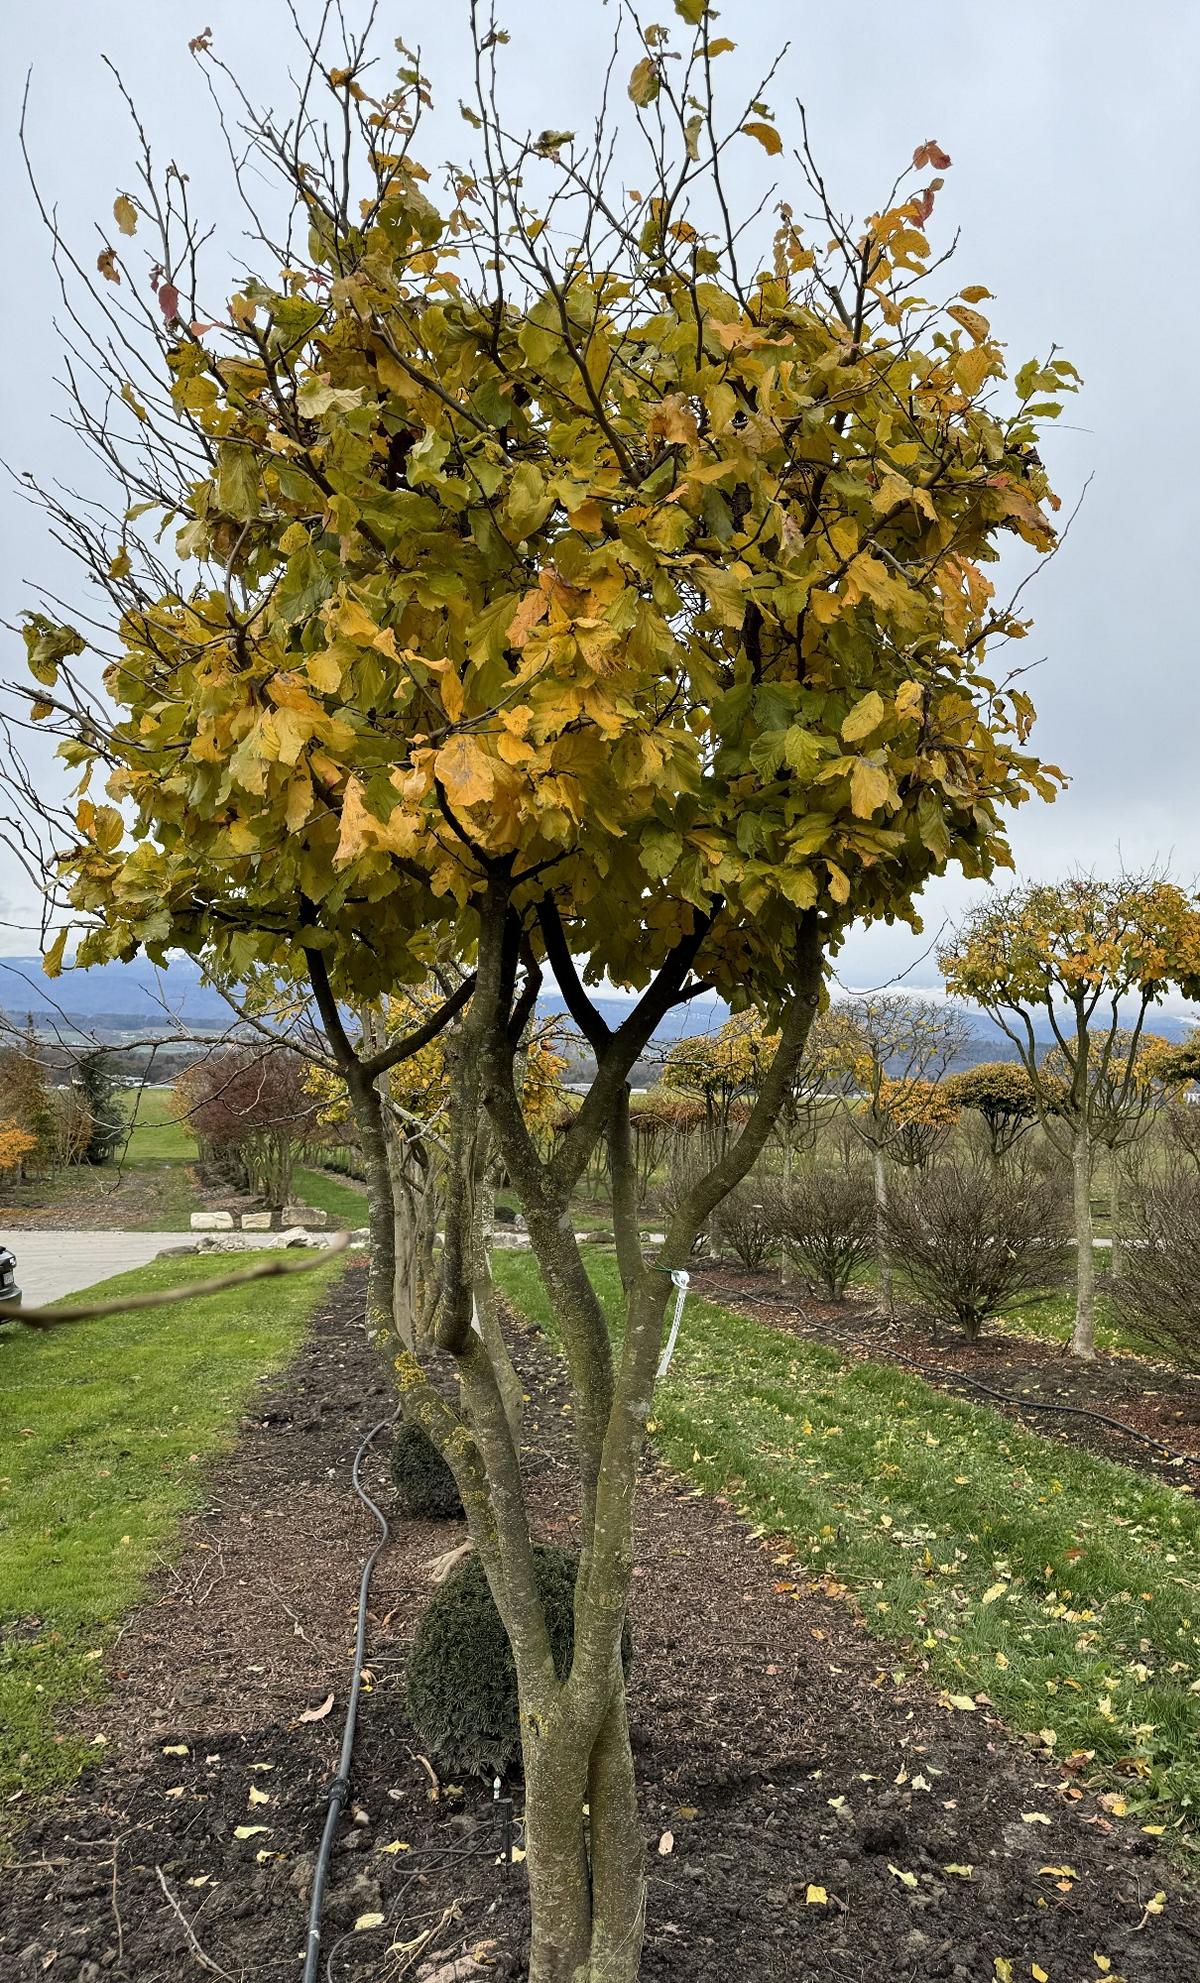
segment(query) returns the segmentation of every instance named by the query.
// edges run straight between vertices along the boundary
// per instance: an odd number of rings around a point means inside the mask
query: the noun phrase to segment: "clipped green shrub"
[[[464,1513],[458,1487],[450,1468],[427,1434],[418,1426],[402,1420],[397,1425],[391,1458],[391,1470],[399,1509],[408,1516],[432,1519],[461,1519]]]
[[[479,1557],[472,1553],[437,1593],[420,1619],[407,1667],[407,1706],[412,1725],[424,1749],[452,1772],[480,1775],[505,1774],[520,1755],[516,1666]],[[565,1676],[572,1655],[574,1630],[573,1601],[579,1559],[574,1552],[550,1545],[535,1545],[536,1581],[545,1611],[557,1673]],[[622,1639],[622,1663],[627,1672],[633,1651],[627,1622]]]

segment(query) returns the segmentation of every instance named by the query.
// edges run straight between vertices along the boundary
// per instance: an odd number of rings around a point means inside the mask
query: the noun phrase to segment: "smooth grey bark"
[[[889,1318],[895,1317],[894,1272],[887,1237],[888,1183],[885,1155],[882,1145],[877,1142],[872,1145],[872,1164],[875,1207],[876,1250],[880,1282],[881,1301]]]
[[[1075,1123],[1071,1153],[1074,1226],[1077,1256],[1076,1267],[1076,1313],[1070,1344],[1071,1354],[1086,1361],[1095,1358],[1095,1306],[1094,1229],[1091,1199],[1092,1173],[1092,1145],[1088,1123],[1085,1114]]]

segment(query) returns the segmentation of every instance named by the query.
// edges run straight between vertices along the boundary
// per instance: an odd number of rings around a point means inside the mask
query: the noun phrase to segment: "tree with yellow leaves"
[[[230,296],[174,166],[121,194],[91,288],[100,407],[78,415],[120,477],[112,522],[45,489],[41,500],[113,607],[105,635],[61,624],[49,603],[26,624],[34,717],[56,729],[81,785],[56,843],[82,962],[183,948],[228,977],[258,969],[309,983],[358,1125],[370,1182],[372,1320],[393,1327],[393,1228],[381,1082],[453,1023],[436,1345],[457,1361],[460,1404],[447,1403],[402,1341],[395,1362],[404,1407],[445,1453],[513,1650],[520,1702],[531,1903],[530,1983],[627,1983],[639,1970],[646,1885],[619,1644],[632,1571],[634,1497],[673,1267],[764,1149],[821,1002],[824,961],[854,919],[915,918],[918,890],[951,862],[978,876],[1006,862],[1005,810],[1058,783],[1030,751],[1031,703],[996,673],[993,656],[1027,629],[989,576],[1008,537],[1049,553],[1057,504],[1037,447],[1043,417],[1075,377],[1056,355],[1008,373],[975,284],[947,305],[921,291],[935,257],[927,232],[947,159],[927,143],[881,209],[851,228],[826,199],[801,127],[772,234],[734,220],[721,174],[729,146],[780,159],[785,134],[762,104],[724,124],[712,94],[726,48],[702,0],[675,0],[676,28],[640,27],[625,110],[644,155],[633,197],[614,169],[611,99],[586,141],[557,129],[514,141],[494,91],[507,34],[479,24],[468,118],[478,157],[452,169],[440,200],[415,150],[429,80],[406,50],[390,82],[359,42],[309,52],[297,101],[279,123],[240,100],[253,269]],[[516,1443],[486,1341],[471,1327],[478,1227],[477,1128],[483,1119],[520,1198],[566,1354],[580,1467],[574,1655],[562,1674],[550,1655]],[[738,1130],[681,1197],[656,1260],[641,1253],[628,1082],[667,1013],[708,988],[761,1014],[773,1042]],[[591,1086],[551,1150],[540,1149],[520,1108],[519,1046],[547,965],[597,1063]],[[567,1216],[573,1191],[599,1142],[607,1142],[625,1317],[615,1352]],[[418,1023],[371,1041],[345,1017],[432,977],[441,996]],[[77,693],[78,657],[93,643],[107,655],[104,704]],[[281,180],[291,209],[280,228],[262,214],[258,167]],[[605,980],[634,995],[614,1028],[590,994]],[[810,239],[796,214],[814,199],[822,215]]]
[[[1200,991],[1200,910],[1194,895],[1159,877],[1123,876],[1114,882],[1079,874],[1055,885],[1033,884],[981,905],[938,958],[950,990],[983,1006],[1012,1040],[1033,1088],[1045,1133],[1071,1164],[1076,1248],[1076,1312],[1070,1351],[1085,1360],[1095,1356],[1095,1282],[1091,1188],[1097,1146],[1119,1142],[1124,1126],[1145,1107],[1150,1084],[1140,1059],[1147,1012],[1173,987],[1192,997]],[[1034,1016],[1045,1018],[1055,1046],[1048,1056],[1039,1047]]]

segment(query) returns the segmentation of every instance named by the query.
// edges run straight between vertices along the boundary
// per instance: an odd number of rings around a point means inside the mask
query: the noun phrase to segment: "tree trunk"
[[[538,1728],[528,1719],[523,1747],[526,1780],[525,1815],[531,1910],[529,1983],[635,1983],[639,1974],[645,1914],[645,1856],[637,1800],[623,1684],[619,1682],[589,1755],[570,1724]]]
[[[1087,1360],[1095,1359],[1095,1283],[1091,1197],[1092,1169],[1091,1136],[1085,1119],[1076,1125],[1072,1153],[1074,1223],[1077,1254],[1076,1273],[1076,1314],[1070,1349],[1074,1356]]]
[[[1110,1279],[1114,1285],[1120,1280],[1122,1269],[1120,1221],[1121,1215],[1121,1175],[1115,1152],[1110,1156]]]
[[[882,1147],[877,1144],[873,1146],[873,1168],[875,1207],[876,1245],[882,1303],[890,1320],[895,1317],[894,1276],[887,1236],[886,1220],[888,1205],[888,1186],[885,1159]]]

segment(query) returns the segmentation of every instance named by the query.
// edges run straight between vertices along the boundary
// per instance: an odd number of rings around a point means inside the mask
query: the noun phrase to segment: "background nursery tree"
[[[945,1094],[958,1109],[979,1115],[986,1135],[989,1155],[996,1162],[1012,1150],[1038,1117],[1037,1099],[1029,1075],[1019,1062],[990,1062],[948,1075],[941,1084]]]
[[[723,48],[698,0],[677,0],[682,45],[656,26],[639,40],[626,104],[641,193],[612,164],[611,107],[586,143],[561,130],[514,142],[495,104],[494,70],[505,36],[480,26],[470,122],[480,151],[436,203],[412,142],[429,86],[408,54],[390,86],[359,44],[313,52],[302,97],[278,124],[236,91],[254,272],[235,286],[187,205],[186,178],[143,157],[90,284],[104,409],[77,417],[118,471],[112,528],[46,490],[42,501],[114,608],[106,639],[34,614],[27,629],[34,716],[56,727],[84,784],[57,840],[83,962],[180,945],[228,976],[258,967],[308,977],[356,1118],[370,1182],[372,1318],[393,1322],[393,1221],[379,1081],[460,1015],[448,1056],[446,1217],[434,1338],[460,1375],[452,1404],[403,1345],[395,1361],[404,1405],[449,1461],[516,1662],[524,1765],[533,1983],[625,1983],[639,1972],[646,1885],[620,1651],[634,1555],[633,1502],[672,1269],[764,1148],[821,1000],[824,958],[854,918],[909,917],[922,883],[953,861],[978,876],[1007,861],[1003,809],[1056,784],[1026,747],[1033,713],[1024,692],[997,685],[989,653],[1026,630],[986,576],[1007,534],[1049,552],[1055,503],[1037,449],[1042,411],[1074,377],[1062,359],[1025,366],[1007,386],[1004,353],[969,286],[946,307],[920,296],[944,154],[927,142],[885,207],[850,229],[826,201],[801,129],[784,133],[760,101],[723,124],[711,96]],[[483,1116],[518,1195],[567,1359],[579,1467],[574,1649],[563,1673],[552,1658],[517,1450],[489,1346],[471,1327],[480,1262],[477,1128]],[[656,1260],[640,1252],[628,1081],[667,1012],[707,987],[762,1012],[777,1039],[737,1133],[678,1202]],[[545,1151],[519,1105],[519,1044],[548,965],[597,1069],[567,1130]],[[566,1212],[599,1141],[607,1142],[625,1317],[615,1353]],[[776,156],[800,138],[773,236],[731,216],[721,166],[731,144]],[[379,1045],[343,1015],[424,982],[448,958],[467,972],[421,1024]],[[105,704],[75,694],[91,642],[109,654]],[[612,1029],[587,989],[606,980],[635,995]],[[821,212],[811,243],[794,216],[814,200]],[[262,177],[284,189],[276,220]],[[168,528],[182,567],[159,554]]]
[[[870,1150],[876,1210],[876,1249],[882,1304],[889,1315],[894,1313],[894,1280],[887,1228],[889,1158],[902,1164],[924,1164],[937,1141],[955,1121],[957,1109],[938,1095],[936,1085],[966,1041],[968,1030],[963,1016],[951,1008],[901,993],[879,993],[837,1004],[823,1033],[823,1051],[830,1078],[840,1085],[847,1120],[854,1133]]]
[[[1095,1284],[1092,1177],[1097,1146],[1113,1142],[1144,1104],[1145,1080],[1139,1061],[1147,1012],[1173,986],[1194,997],[1200,989],[1200,912],[1193,897],[1165,879],[1126,877],[1111,882],[1080,874],[1058,884],[1026,886],[981,906],[938,959],[949,989],[984,1006],[1013,1042],[1032,1085],[1046,1136],[1071,1162],[1076,1253],[1076,1313],[1070,1351],[1085,1360],[1094,1357]],[[1056,1041],[1050,1055],[1040,1049],[1033,1019],[1043,1013]]]

